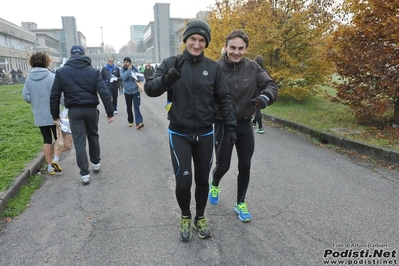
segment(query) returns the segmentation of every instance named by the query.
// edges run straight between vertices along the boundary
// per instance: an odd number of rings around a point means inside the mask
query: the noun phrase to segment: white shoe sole
[[[82,178],[81,181],[83,185],[86,185],[90,183],[90,179],[88,178]]]

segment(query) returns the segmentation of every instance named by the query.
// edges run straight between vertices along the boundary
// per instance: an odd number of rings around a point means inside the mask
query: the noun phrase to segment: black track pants
[[[238,122],[238,126],[236,130],[237,139],[234,145],[230,145],[226,143],[226,132],[221,122],[219,121],[215,123],[215,146],[216,166],[213,171],[213,176],[212,183],[217,186],[222,178],[230,168],[233,147],[235,144],[238,161],[238,172],[239,170],[237,181],[237,203],[244,202],[250,178],[251,161],[254,151],[254,135],[250,119],[244,121]]]

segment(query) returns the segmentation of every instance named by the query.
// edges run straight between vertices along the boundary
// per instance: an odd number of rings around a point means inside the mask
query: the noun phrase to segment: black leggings
[[[215,124],[215,140],[216,162],[216,166],[213,171],[212,185],[218,186],[222,178],[230,168],[233,147],[235,144],[238,159],[238,172],[239,170],[237,181],[237,203],[244,202],[250,178],[251,161],[254,151],[254,135],[250,119],[238,123],[238,127],[236,129],[237,141],[233,144],[227,144],[225,138],[226,132],[222,123],[218,120]]]
[[[193,173],[192,170],[192,159],[194,163],[195,197],[196,203],[196,218],[204,215],[209,189],[209,175],[213,159],[213,146],[214,138],[213,131],[203,135],[193,137],[175,132],[169,130],[169,141],[171,156],[176,182],[176,188],[175,193],[182,215],[191,217],[190,205],[191,199],[191,190]]]
[[[54,125],[50,126],[43,126],[39,127],[40,130],[43,137],[43,140],[44,144],[52,144],[53,139],[53,137],[55,141],[57,139],[56,126],[57,125]]]

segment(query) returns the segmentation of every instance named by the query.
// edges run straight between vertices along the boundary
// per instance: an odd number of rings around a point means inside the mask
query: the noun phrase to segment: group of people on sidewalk
[[[99,112],[97,107],[99,103],[98,96],[99,94],[104,104],[108,122],[111,123],[117,113],[118,79],[122,80],[127,108],[129,126],[133,126],[133,121],[136,120],[136,129],[144,128],[143,119],[140,110],[140,94],[138,86],[133,77],[132,72],[139,72],[132,66],[130,57],[124,58],[124,66],[120,69],[114,65],[114,58],[109,58],[108,63],[101,71],[92,67],[90,58],[86,56],[83,47],[74,44],[71,49],[69,58],[65,65],[54,73],[49,69],[50,57],[45,53],[38,52],[31,56],[30,63],[32,69],[24,85],[22,96],[25,101],[31,104],[34,115],[35,125],[39,127],[43,137],[44,143],[43,149],[47,165],[47,173],[51,175],[63,171],[58,161],[61,153],[58,145],[56,125],[60,125],[60,103],[68,109],[68,116],[76,152],[77,164],[80,170],[82,184],[88,184],[90,180],[89,162],[86,150],[86,138],[89,144],[89,158],[94,172],[100,171],[100,149],[98,129]],[[133,118],[132,103],[134,104],[134,111],[135,119]],[[53,147],[53,139],[55,139]]]
[[[48,54],[40,52],[33,54],[30,58],[30,64],[33,68],[26,80],[22,92],[23,99],[31,104],[34,117],[35,125],[39,127],[43,137],[45,158],[48,165],[47,172],[51,175],[62,171],[59,161],[60,152],[58,143],[56,127],[60,125],[60,103],[68,109],[68,114],[76,155],[77,164],[80,170],[81,182],[87,185],[90,181],[89,163],[86,150],[86,138],[89,144],[89,154],[94,173],[101,169],[100,160],[100,149],[98,129],[99,112],[97,108],[99,102],[98,95],[100,95],[107,114],[107,119],[109,123],[113,122],[114,116],[114,110],[108,90],[102,78],[99,70],[91,66],[91,59],[85,55],[85,50],[81,46],[73,45],[70,52],[71,56],[63,67],[59,68],[55,74],[49,70],[50,58]],[[56,140],[52,144],[52,139]]]
[[[23,76],[23,74],[22,70],[18,68],[16,71],[13,67],[12,70],[10,72],[11,78],[13,83],[20,82]],[[6,72],[2,69],[4,68],[0,67],[0,77],[2,78],[6,77]],[[18,76],[18,80],[17,78]]]
[[[141,100],[139,88],[135,80],[140,81],[140,76],[136,75],[139,72],[137,68],[133,65],[130,57],[125,57],[123,61],[123,65],[122,67],[118,61],[116,66],[114,63],[114,58],[108,58],[108,63],[101,69],[101,76],[108,89],[114,110],[114,114],[118,114],[118,95],[124,93],[128,117],[127,119],[129,128],[133,126],[134,120],[136,123],[136,128],[140,129],[144,127],[143,118],[140,110]],[[134,118],[133,115],[133,106],[134,108]]]
[[[192,228],[196,231],[199,238],[204,239],[213,236],[204,213],[207,203],[215,205],[219,204],[221,192],[221,180],[230,168],[232,153],[235,146],[238,159],[237,194],[235,202],[232,208],[242,222],[249,222],[252,218],[245,199],[249,185],[251,162],[255,146],[254,132],[252,117],[256,109],[263,109],[275,102],[277,98],[278,87],[276,83],[258,62],[246,58],[249,42],[249,38],[243,30],[234,30],[227,36],[222,57],[217,62],[205,56],[204,52],[211,40],[211,30],[206,20],[194,19],[188,23],[183,35],[183,41],[186,45],[182,54],[164,59],[152,75],[147,77],[144,86],[145,93],[151,97],[157,97],[167,93],[168,126],[170,154],[176,182],[175,193],[181,212],[180,224],[178,235],[180,240],[187,241],[192,238]],[[127,108],[129,127],[136,121],[137,130],[145,126],[139,109],[140,103],[140,93],[135,74],[138,70],[133,66],[130,57],[123,58],[123,67],[115,66],[113,58],[108,59],[108,64],[101,70],[91,67],[91,61],[81,46],[75,45],[71,49],[71,55],[65,65],[56,71],[55,75],[48,70],[49,56],[43,53],[37,53],[31,57],[31,65],[34,69],[30,73],[23,89],[23,96],[26,101],[31,103],[35,118],[35,124],[40,127],[45,145],[44,149],[50,174],[62,171],[59,163],[59,151],[55,150],[52,158],[52,137],[57,141],[56,126],[60,119],[60,102],[69,110],[69,118],[82,184],[90,183],[89,160],[95,173],[101,169],[100,147],[98,129],[99,112],[97,108],[100,94],[107,116],[107,120],[110,124],[117,113],[118,79],[122,80]],[[195,216],[190,209],[192,180],[195,180]],[[209,183],[214,149],[216,164]],[[86,153],[86,137],[89,144],[89,158]],[[39,121],[39,112],[45,121]],[[132,103],[135,111],[133,120]]]

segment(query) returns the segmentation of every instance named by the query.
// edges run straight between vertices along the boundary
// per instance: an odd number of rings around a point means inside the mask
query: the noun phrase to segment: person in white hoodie
[[[33,68],[29,74],[25,82],[22,93],[22,96],[25,101],[31,104],[34,117],[34,122],[36,126],[38,126],[42,134],[44,143],[43,150],[47,164],[48,164],[47,171],[48,174],[53,175],[57,172],[62,172],[62,169],[59,163],[59,157],[61,153],[57,148],[56,142],[57,140],[56,126],[54,123],[53,118],[50,112],[50,94],[55,76],[48,68],[51,61],[49,55],[39,52],[34,54],[30,58],[30,64]],[[55,142],[53,147],[53,137]]]

